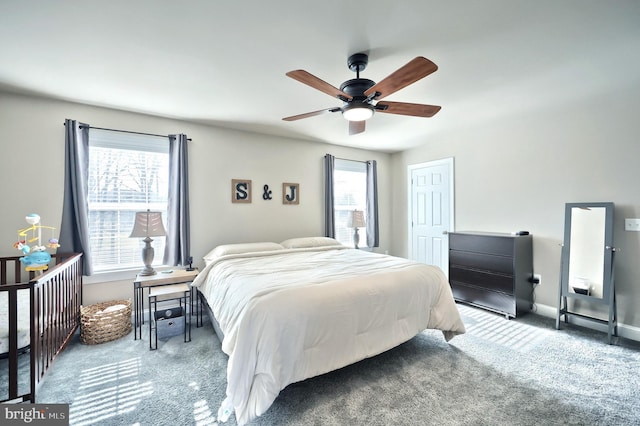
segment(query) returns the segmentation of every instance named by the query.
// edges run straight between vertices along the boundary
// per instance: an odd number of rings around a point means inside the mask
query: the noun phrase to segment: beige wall
[[[620,323],[637,331],[640,325],[636,307],[640,304],[640,232],[624,232],[625,217],[640,217],[640,170],[636,164],[640,153],[634,114],[640,109],[638,89],[623,93],[607,93],[566,104],[549,103],[542,110],[521,112],[433,136],[418,148],[392,155],[229,130],[168,119],[0,92],[0,127],[2,131],[0,165],[2,211],[0,225],[0,255],[16,255],[12,247],[18,229],[24,227],[24,214],[37,211],[45,224],[59,227],[62,201],[64,118],[72,118],[100,127],[165,134],[183,132],[194,140],[189,144],[192,228],[192,255],[198,260],[210,249],[220,243],[267,240],[278,241],[295,236],[318,235],[323,232],[322,156],[326,153],[357,160],[376,159],[379,163],[381,252],[407,257],[407,165],[453,156],[455,163],[455,221],[457,230],[507,231],[528,230],[534,235],[534,270],[542,276],[542,284],[536,291],[536,301],[542,313],[552,314],[557,305],[560,250],[563,234],[564,202],[612,201],[616,204],[615,245],[622,249],[616,256],[616,281]],[[131,296],[131,279],[85,285],[85,303]],[[260,189],[264,183],[277,190],[285,180],[301,183],[301,204],[297,207],[262,201]],[[233,177],[254,180],[254,202],[250,205],[233,205],[230,201],[230,181]]]
[[[0,255],[18,255],[11,245],[17,240],[17,230],[25,227],[24,215],[33,212],[40,214],[43,224],[58,227],[61,219],[64,155],[64,119],[70,118],[101,127],[162,134],[185,133],[192,139],[189,146],[191,228],[191,251],[197,266],[202,266],[201,257],[216,245],[223,243],[257,241],[278,241],[297,236],[323,235],[324,229],[323,206],[323,157],[325,153],[356,160],[377,160],[379,177],[380,235],[380,252],[391,249],[390,155],[317,143],[267,136],[200,125],[186,122],[7,93],[0,93],[0,125],[1,133],[0,178],[3,183],[0,197],[3,201],[0,226]],[[85,285],[85,303],[131,297],[132,287],[130,279]],[[252,179],[254,188],[252,204],[231,204],[231,178]],[[283,182],[300,183],[300,205],[293,206],[281,204],[281,186]],[[264,201],[261,196],[264,183],[273,188],[274,200]],[[100,281],[100,277],[92,277],[91,281]]]
[[[610,201],[615,202],[615,246],[622,248],[615,258],[615,271],[619,321],[638,330],[640,319],[637,308],[640,304],[640,232],[624,232],[624,218],[640,218],[640,144],[638,138],[637,113],[640,109],[640,94],[637,85],[627,92],[598,94],[566,104],[555,104],[553,94],[549,93],[549,104],[536,111],[516,112],[474,125],[435,135],[420,147],[393,155],[393,212],[392,217],[393,253],[403,256],[408,254],[407,205],[407,166],[437,159],[453,157],[455,170],[455,230],[509,232],[528,229],[534,237],[534,273],[542,275],[542,284],[536,291],[536,301],[540,308],[557,308],[561,246],[564,226],[564,203],[571,202]]]

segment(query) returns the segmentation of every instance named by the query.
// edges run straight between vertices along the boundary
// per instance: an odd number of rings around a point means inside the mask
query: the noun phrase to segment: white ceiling
[[[467,126],[541,108],[564,101],[575,102],[594,93],[638,85],[640,74],[640,2],[636,0],[483,0],[438,1],[432,0],[327,0],[312,2],[297,0],[207,0],[1,1],[0,6],[0,85],[2,89],[257,132],[391,152],[427,143],[452,127]],[[367,132],[348,137],[348,124],[339,114],[327,114],[293,122],[281,121],[283,117],[341,105],[340,101],[285,76],[286,71],[302,68],[337,87],[344,81],[356,77],[345,65],[348,55],[358,52],[370,53],[369,66],[360,76],[377,82],[419,54],[438,64],[440,70],[390,96],[385,100],[442,105],[442,110],[431,119],[378,114],[367,122]]]

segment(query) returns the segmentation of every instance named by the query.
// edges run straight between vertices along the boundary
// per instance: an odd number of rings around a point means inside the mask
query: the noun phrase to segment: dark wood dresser
[[[533,286],[531,282],[533,275],[532,235],[517,236],[510,234],[471,232],[451,232],[449,236],[449,278],[455,300],[504,314],[508,318],[513,318],[531,310],[533,303]]]

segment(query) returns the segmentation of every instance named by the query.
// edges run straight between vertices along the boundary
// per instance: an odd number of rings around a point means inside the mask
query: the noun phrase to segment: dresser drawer
[[[513,275],[501,274],[475,270],[450,265],[450,274],[449,279],[452,284],[455,282],[458,283],[471,285],[475,287],[498,291],[506,294],[513,295],[514,293],[514,279]]]
[[[489,291],[479,288],[458,283],[452,285],[452,291],[455,300],[467,303],[494,311],[506,314],[512,317],[516,317],[516,302],[513,297],[499,292]]]
[[[513,274],[514,266],[512,257],[493,255],[489,254],[472,252],[451,250],[449,254],[449,259],[450,265],[457,266],[463,266],[470,269],[475,269],[511,275]]]
[[[452,250],[466,251],[505,256],[513,256],[514,248],[514,238],[508,237],[467,234],[450,233],[449,236],[449,248]]]

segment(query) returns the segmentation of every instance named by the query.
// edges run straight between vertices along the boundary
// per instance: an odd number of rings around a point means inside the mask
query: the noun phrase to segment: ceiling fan
[[[356,78],[343,82],[339,89],[304,70],[296,70],[286,73],[287,76],[338,99],[343,102],[343,106],[330,108],[283,118],[286,121],[293,121],[330,112],[342,112],[343,117],[349,121],[349,135],[365,132],[365,121],[372,117],[375,112],[422,117],[432,117],[442,108],[438,106],[410,103],[384,101],[380,100],[436,71],[438,67],[432,61],[420,56],[415,58],[376,84],[373,80],[360,78],[360,72],[364,70],[368,63],[368,55],[364,53],[357,53],[350,56],[347,61],[348,68],[356,74]]]

